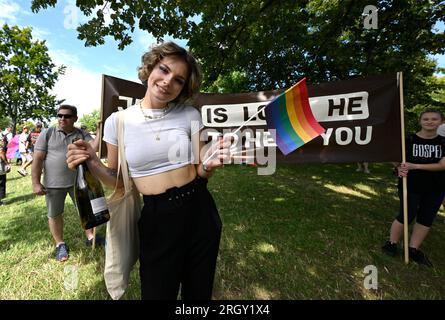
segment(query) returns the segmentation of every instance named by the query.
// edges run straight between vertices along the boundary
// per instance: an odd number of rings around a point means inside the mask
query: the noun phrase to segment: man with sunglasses
[[[61,105],[58,109],[57,115],[58,119],[58,126],[44,130],[39,136],[34,146],[34,160],[32,164],[32,185],[34,194],[39,195],[45,195],[48,212],[48,219],[49,229],[53,237],[56,244],[56,260],[62,262],[68,260],[69,249],[63,238],[63,214],[66,195],[69,194],[74,203],[74,179],[76,173],[68,168],[66,161],[67,146],[72,142],[74,138],[79,138],[89,142],[93,140],[89,134],[75,127],[74,124],[77,120],[77,108],[70,105]],[[87,238],[86,245],[92,245],[93,233],[91,229],[86,231]],[[96,236],[96,244],[100,245],[104,244],[104,238],[100,236]],[[44,173],[43,185],[41,181],[42,170]]]

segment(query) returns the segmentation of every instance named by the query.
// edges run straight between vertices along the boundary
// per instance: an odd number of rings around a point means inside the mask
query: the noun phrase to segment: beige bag
[[[116,300],[121,298],[128,286],[130,272],[138,259],[139,250],[138,222],[140,215],[141,205],[140,196],[129,177],[123,142],[123,119],[124,115],[122,110],[118,115],[118,176],[121,171],[123,176],[124,188],[116,188],[107,201],[110,214],[110,219],[107,224],[106,237],[104,278],[107,290],[112,299]]]

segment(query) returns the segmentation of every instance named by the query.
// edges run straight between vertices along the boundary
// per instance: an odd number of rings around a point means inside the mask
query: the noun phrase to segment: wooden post
[[[408,264],[409,262],[409,252],[408,247],[409,249],[408,234],[408,212],[407,189],[407,177],[402,177],[403,197],[403,208],[404,224],[403,222],[404,230],[404,251],[405,263]],[[404,113],[403,87],[403,73],[398,71],[397,75],[399,87],[400,103],[401,130],[401,135],[402,157],[402,163],[406,163],[406,155],[405,136]]]

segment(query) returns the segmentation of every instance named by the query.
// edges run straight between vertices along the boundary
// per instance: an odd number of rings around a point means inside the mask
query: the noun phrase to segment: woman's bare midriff
[[[181,187],[194,180],[196,176],[196,170],[195,165],[189,163],[189,165],[176,169],[154,175],[147,176],[143,177],[133,178],[135,185],[139,192],[145,195],[154,195],[163,193],[170,188],[175,187]]]

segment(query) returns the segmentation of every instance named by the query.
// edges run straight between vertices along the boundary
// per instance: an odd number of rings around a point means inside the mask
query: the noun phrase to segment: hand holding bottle
[[[88,161],[98,160],[95,151],[89,143],[83,140],[75,140],[72,144],[68,145],[67,160],[68,167],[72,170],[76,170],[77,166],[81,163]]]

